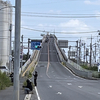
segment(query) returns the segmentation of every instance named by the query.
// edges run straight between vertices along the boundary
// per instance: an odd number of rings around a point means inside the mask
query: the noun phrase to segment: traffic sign
[[[40,50],[41,46],[40,47],[41,42],[39,41],[31,41],[31,49],[34,50]]]
[[[58,40],[58,44],[60,48],[68,48],[68,40]]]

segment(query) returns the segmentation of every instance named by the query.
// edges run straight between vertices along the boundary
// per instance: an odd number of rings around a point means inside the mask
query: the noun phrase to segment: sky
[[[75,45],[76,43],[73,42],[73,43],[69,41],[75,41],[82,39],[81,40],[86,43],[87,47],[90,44],[91,40],[91,36],[93,37],[92,41],[93,43],[97,42],[98,31],[100,28],[100,0],[21,0],[21,36],[22,34],[24,38],[24,42],[28,42],[28,38],[33,39],[42,39],[41,34],[47,34],[48,31],[51,34],[55,34],[59,41],[60,40],[68,40],[69,42],[68,45],[70,46],[71,44]],[[14,15],[15,10],[13,8],[13,21],[12,19],[13,25],[13,35],[14,33],[14,28],[15,22]],[[10,1],[13,7],[15,4],[15,0],[7,0],[5,1]]]

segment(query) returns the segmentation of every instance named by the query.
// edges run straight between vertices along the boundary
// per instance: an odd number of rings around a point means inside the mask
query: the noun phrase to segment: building
[[[10,27],[12,24],[12,8],[10,2],[7,2],[6,0],[6,2],[2,0],[0,0],[0,66],[5,66],[9,68],[9,58],[11,54],[11,49],[10,51],[11,47],[11,34],[10,36],[11,32]]]

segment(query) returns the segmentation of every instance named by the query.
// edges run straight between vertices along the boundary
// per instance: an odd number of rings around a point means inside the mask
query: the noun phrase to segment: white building
[[[10,2],[6,2],[2,0],[0,0],[0,66],[7,66],[9,69],[9,57],[11,53],[10,52],[10,31],[9,28],[10,30],[10,26],[12,23],[12,8]]]

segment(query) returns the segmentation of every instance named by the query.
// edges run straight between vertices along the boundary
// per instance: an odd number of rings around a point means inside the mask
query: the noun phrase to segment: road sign
[[[68,48],[68,40],[58,40],[58,44],[60,48]]]
[[[31,41],[31,49],[34,50],[40,50],[41,46],[40,45],[41,42],[40,41],[36,41],[35,43],[35,41]]]

